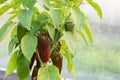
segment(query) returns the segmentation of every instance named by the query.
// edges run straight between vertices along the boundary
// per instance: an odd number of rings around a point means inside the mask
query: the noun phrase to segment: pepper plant
[[[91,29],[90,28],[88,21],[88,16],[83,13],[81,9],[81,5],[87,4],[91,5],[101,19],[102,17],[102,12],[100,7],[97,3],[92,0],[0,0],[0,16],[7,12],[10,16],[3,26],[0,29],[0,42],[5,39],[5,37],[9,32],[10,34],[10,40],[8,46],[9,55],[11,56],[9,61],[7,65],[7,69],[5,75],[6,76],[10,75],[14,70],[16,70],[19,80],[27,80],[30,76],[30,71],[31,73],[31,79],[34,80],[61,80],[61,78],[60,74],[61,74],[63,58],[64,58],[68,61],[67,66],[68,72],[75,73],[74,70],[74,66],[73,59],[76,52],[76,41],[78,37],[77,35],[81,36],[87,45],[88,41],[93,42]]]

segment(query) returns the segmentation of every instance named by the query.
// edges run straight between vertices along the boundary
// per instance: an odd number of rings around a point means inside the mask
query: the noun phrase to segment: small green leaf
[[[71,18],[73,21],[75,25],[75,27],[80,29],[84,22],[84,18],[85,18],[83,13],[81,12],[79,8],[72,8],[70,9],[71,13]]]
[[[15,51],[12,55],[7,65],[7,69],[5,75],[6,76],[10,75],[17,67],[17,57],[18,51]]]
[[[46,26],[51,39],[54,40],[55,32],[55,28],[53,26],[49,25]]]
[[[52,65],[48,65],[50,66],[42,67],[38,70],[37,80],[61,80],[61,77],[60,77],[58,69],[54,66]]]
[[[62,13],[60,9],[50,9],[50,12],[51,18],[55,27],[59,26],[62,22]]]
[[[83,24],[83,27],[91,43],[92,41],[93,43],[92,32],[88,23],[84,23],[86,24]]]
[[[9,54],[13,51],[14,45],[15,43],[14,38],[10,40],[8,47],[8,54]]]
[[[23,53],[26,58],[30,61],[32,56],[33,56],[35,49],[36,51],[37,43],[37,37],[33,35],[28,34],[24,36],[21,41],[21,48]]]
[[[22,55],[23,56],[18,56],[20,57],[16,60],[18,61],[17,64],[17,74],[19,78],[19,80],[28,80],[28,79],[30,75],[29,63],[27,59]]]
[[[100,7],[97,3],[92,1],[93,0],[86,0],[95,10],[100,18],[102,19],[102,11]]]
[[[23,5],[28,7],[28,8],[32,9],[34,5],[37,1],[38,0],[21,0],[21,1]]]
[[[2,27],[1,29],[0,27],[0,42],[3,40],[9,31],[10,29],[15,23],[11,22],[6,22]]]
[[[81,30],[77,30],[78,33],[82,38],[87,45],[88,45],[88,42],[86,38],[85,33]]]
[[[17,16],[22,26],[29,30],[30,30],[31,23],[33,10],[20,10],[19,14]]]

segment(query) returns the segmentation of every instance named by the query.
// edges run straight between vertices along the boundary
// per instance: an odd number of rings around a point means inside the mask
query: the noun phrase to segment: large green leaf
[[[50,13],[53,23],[55,27],[59,26],[62,22],[62,13],[60,9],[50,9]]]
[[[54,66],[52,65],[48,65],[50,66],[42,67],[40,68],[38,72],[37,79],[38,80],[61,80],[61,77],[60,77],[58,69]]]
[[[88,42],[86,38],[85,33],[81,30],[77,30],[78,33],[82,38],[87,45],[88,45]]]
[[[17,16],[22,26],[29,30],[30,30],[31,22],[33,10],[20,10],[19,14]]]
[[[2,27],[1,29],[0,27],[0,42],[3,40],[11,28],[15,23],[11,22],[9,22],[5,23]]]
[[[74,23],[76,28],[81,28],[81,26],[82,26],[84,22],[84,18],[85,18],[83,13],[81,12],[79,8],[72,8],[70,9],[71,13],[71,19],[72,19]]]
[[[84,23],[86,24],[83,24],[83,27],[86,32],[87,35],[91,43],[92,41],[93,43],[92,33],[91,29],[88,23]]]
[[[28,7],[28,8],[32,9],[34,5],[37,1],[38,0],[21,0],[21,1],[23,5]]]
[[[10,75],[17,67],[17,59],[18,51],[15,51],[11,57],[7,65],[7,69],[5,75],[6,76]]]
[[[92,1],[93,0],[86,0],[95,10],[100,18],[102,19],[102,11],[100,7],[97,3]]]
[[[24,36],[21,41],[21,47],[22,51],[26,58],[30,61],[30,60],[33,55],[35,50],[36,50],[37,44],[37,37],[33,35],[29,34],[28,34]]]
[[[17,60],[18,61],[17,64],[17,74],[19,78],[19,80],[28,80],[28,79],[30,75],[29,62],[23,55],[22,55],[18,57]]]

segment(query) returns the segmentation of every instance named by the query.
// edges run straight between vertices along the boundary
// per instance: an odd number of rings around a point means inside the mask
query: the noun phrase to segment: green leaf
[[[30,30],[31,23],[33,10],[20,10],[19,14],[17,16],[22,26],[29,30]]]
[[[88,45],[88,42],[86,38],[85,33],[81,30],[77,30],[78,33],[82,38],[87,45]]]
[[[19,80],[28,80],[28,79],[30,75],[29,63],[27,59],[22,55],[21,57],[20,55],[18,59],[17,62],[18,60],[17,65],[17,74],[19,78]]]
[[[50,25],[46,25],[47,29],[51,39],[54,40],[55,32],[55,28],[54,27]]]
[[[0,4],[4,3],[4,2],[8,0],[0,0]]]
[[[86,24],[83,24],[83,27],[91,43],[92,41],[93,43],[92,32],[88,23],[84,23]]]
[[[0,15],[4,14],[6,11],[7,11],[13,6],[17,3],[17,0],[15,1],[11,1],[10,3],[6,3],[5,5],[0,8]]]
[[[3,14],[11,8],[11,5],[7,4],[6,5],[0,8],[0,15],[2,15]]]
[[[13,51],[14,45],[15,43],[14,38],[10,40],[8,47],[8,54],[9,54]]]
[[[38,0],[21,0],[21,1],[23,5],[28,7],[28,8],[32,9],[34,5],[37,1]]]
[[[11,39],[14,38],[17,33],[17,26],[14,26],[11,32],[10,37]]]
[[[11,28],[15,23],[11,22],[6,22],[2,27],[1,29],[0,27],[0,42],[3,40]]]
[[[32,27],[31,32],[34,33],[42,28],[41,24],[39,22],[35,21],[33,22],[32,23]]]
[[[50,9],[50,12],[51,18],[55,27],[59,26],[62,22],[62,13],[60,9]]]
[[[67,68],[69,72],[71,72],[73,67],[72,68],[73,63],[72,59],[72,55],[68,49],[67,50],[67,45],[65,41],[66,40],[62,40],[62,46],[60,52],[64,55],[66,59],[68,64],[67,63]]]
[[[33,56],[35,49],[36,51],[37,43],[37,37],[33,35],[28,34],[24,36],[21,41],[21,48],[23,53],[26,58],[30,61],[32,56]]]
[[[51,20],[49,14],[47,12],[43,12],[41,13],[37,16],[36,21],[40,22],[41,24],[45,24],[50,22]]]
[[[74,34],[71,32],[64,32],[63,37],[62,35],[62,40],[65,40],[66,44],[68,48],[71,53],[76,53],[76,39],[74,38],[76,38]]]
[[[48,65],[50,66],[42,67],[38,70],[37,80],[61,80],[61,77],[60,77],[58,69],[54,66],[52,65]]]
[[[21,41],[21,40],[26,33],[27,32],[29,31],[20,24],[18,24],[17,27],[17,33],[19,44]]]
[[[79,8],[72,8],[70,9],[71,13],[71,18],[73,21],[75,25],[75,27],[80,29],[84,22],[84,18],[85,18],[83,13],[81,12]]]
[[[100,18],[102,19],[102,11],[100,7],[97,3],[92,1],[93,0],[86,0],[94,9],[97,13]]]
[[[12,55],[7,65],[7,69],[5,75],[6,76],[10,75],[17,67],[17,57],[18,51],[15,51]]]
[[[42,0],[43,6],[48,10],[53,7],[51,5],[49,1],[50,0]]]

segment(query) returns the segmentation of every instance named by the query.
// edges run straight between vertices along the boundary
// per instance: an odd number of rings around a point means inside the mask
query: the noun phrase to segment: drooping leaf
[[[92,41],[93,43],[92,32],[88,23],[84,23],[86,24],[83,24],[83,27],[91,43]]]
[[[30,60],[33,55],[35,50],[36,50],[37,44],[37,37],[33,35],[29,34],[28,34],[24,36],[21,41],[21,49],[25,57],[30,61]]]
[[[78,33],[82,38],[87,45],[88,45],[88,42],[86,38],[85,33],[81,30],[77,30]]]
[[[7,69],[5,75],[6,76],[10,75],[17,67],[17,57],[18,51],[15,51],[12,55],[7,65]]]
[[[1,29],[0,27],[0,42],[3,40],[9,31],[9,29],[16,23],[10,22],[6,22],[2,27]]]
[[[67,45],[65,41],[66,40],[62,40],[62,46],[60,51],[65,57],[67,61],[67,68],[70,73],[72,70],[72,66],[73,62],[72,59],[72,55],[68,49],[67,50]]]
[[[32,9],[34,5],[37,1],[38,0],[21,0],[21,1],[23,5],[28,7],[28,8]]]
[[[86,0],[94,9],[97,13],[100,18],[102,19],[102,11],[100,7],[97,3],[92,1],[93,0]]]
[[[65,40],[67,46],[70,52],[74,54],[76,53],[76,39],[74,38],[76,38],[74,34],[71,32],[64,32],[64,33],[61,39],[64,40]]]
[[[62,22],[62,13],[60,9],[50,9],[50,12],[51,18],[55,27],[59,26]]]
[[[80,29],[84,22],[84,18],[85,18],[83,13],[81,12],[79,8],[72,8],[70,9],[71,13],[71,18],[73,21],[75,25],[75,27]]]
[[[29,30],[30,30],[31,22],[33,10],[20,10],[19,14],[17,15],[18,19],[23,27],[24,27]]]
[[[30,75],[29,62],[23,55],[22,55],[18,57],[17,60],[17,75],[19,78],[19,80],[28,80],[28,79]]]
[[[42,67],[38,70],[37,80],[61,80],[61,78],[59,74],[59,72],[57,68],[58,67],[56,67],[53,65],[48,65],[50,66]]]

